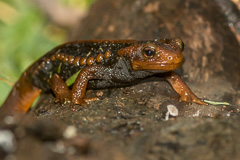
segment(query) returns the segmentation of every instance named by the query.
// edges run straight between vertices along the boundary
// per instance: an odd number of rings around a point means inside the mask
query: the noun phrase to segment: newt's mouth
[[[169,63],[153,62],[148,62],[138,61],[134,61],[132,65],[132,68],[135,70],[164,70],[169,71],[174,70],[178,68],[182,65],[183,62],[175,63]]]

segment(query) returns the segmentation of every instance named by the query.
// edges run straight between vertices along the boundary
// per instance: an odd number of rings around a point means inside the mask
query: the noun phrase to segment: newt
[[[197,104],[205,105],[206,103],[195,95],[178,75],[173,71],[181,66],[183,62],[183,57],[184,43],[179,39],[175,38],[173,39],[160,39],[140,41],[134,40],[82,40],[65,43],[53,49],[47,53],[30,66],[21,76],[19,80],[15,84],[12,90],[2,106],[0,112],[4,111],[19,112],[26,113],[40,93],[45,92],[53,91],[56,98],[56,102],[64,103],[66,101],[71,101],[71,105],[84,105],[91,101],[98,100],[98,98],[86,98],[85,95],[87,88],[95,88],[93,89],[103,88],[125,86],[133,84],[142,79],[160,73],[164,73],[166,79],[180,96],[180,101],[199,103]],[[69,88],[66,83],[67,79],[77,72],[79,72],[71,90]]]

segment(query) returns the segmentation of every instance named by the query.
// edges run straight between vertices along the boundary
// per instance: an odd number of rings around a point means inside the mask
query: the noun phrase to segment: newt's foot
[[[59,75],[55,74],[52,77],[51,82],[51,86],[52,90],[54,93],[56,97],[55,103],[56,101],[56,103],[60,102],[62,104],[66,102],[66,101],[70,101],[71,99],[71,92],[66,84],[61,78]]]
[[[94,97],[92,98],[84,98],[84,102],[88,103],[87,104],[94,101],[99,100],[99,98],[98,97]]]
[[[190,103],[192,102],[203,105],[207,105],[207,103],[203,101],[203,100],[199,98],[191,92],[189,93],[190,92],[186,92],[183,94],[179,96],[181,96],[180,101],[182,101]]]
[[[62,96],[57,96],[55,99],[55,103],[59,103],[64,104],[66,102],[70,101],[71,100],[70,97]]]
[[[206,103],[195,95],[186,84],[178,75],[173,72],[169,72],[168,76],[166,77],[169,82],[172,86],[173,88],[180,96],[181,97],[180,100],[183,101],[190,103],[193,102],[203,105],[207,105],[207,103]]]
[[[84,105],[89,104],[89,103],[100,99],[98,97],[94,97],[92,98],[82,98],[73,100],[72,99],[71,106],[77,105],[75,104],[80,105]]]

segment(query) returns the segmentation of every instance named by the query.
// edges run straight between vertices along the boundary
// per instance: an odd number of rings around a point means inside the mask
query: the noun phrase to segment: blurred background
[[[8,94],[13,85],[18,79],[24,70],[37,59],[57,45],[62,43],[68,40],[68,33],[74,27],[75,23],[85,16],[89,7],[95,0],[50,0],[52,1],[44,0],[0,0],[0,106]]]

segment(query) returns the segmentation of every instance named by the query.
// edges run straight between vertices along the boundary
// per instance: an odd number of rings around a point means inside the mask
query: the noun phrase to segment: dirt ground
[[[179,97],[161,75],[149,78],[136,85],[122,88],[110,88],[99,90],[87,90],[87,97],[99,96],[100,100],[84,106],[77,106],[72,107],[68,104],[61,105],[54,103],[54,98],[51,93],[42,95],[35,106],[23,119],[19,120],[7,117],[1,122],[0,135],[0,159],[9,160],[46,159],[73,160],[77,159],[90,160],[104,160],[108,159],[119,160],[139,160],[143,159],[152,160],[183,160],[190,159],[221,160],[230,159],[235,160],[240,159],[240,124],[240,41],[238,37],[240,33],[240,16],[238,8],[231,1],[217,0],[212,1],[206,0],[199,1],[191,0],[172,0],[168,1],[160,0],[120,0],[116,1],[102,0],[95,3],[90,10],[88,16],[80,23],[78,28],[70,33],[69,40],[76,39],[148,39],[174,37],[180,37],[185,43],[186,48],[184,52],[185,62],[182,68],[176,71],[184,79],[195,94],[205,99],[230,103],[230,105],[210,105],[204,106],[196,104],[188,104],[184,102],[179,102]],[[168,105],[174,105],[178,111],[178,116],[168,115]],[[3,141],[1,137],[7,140]]]

